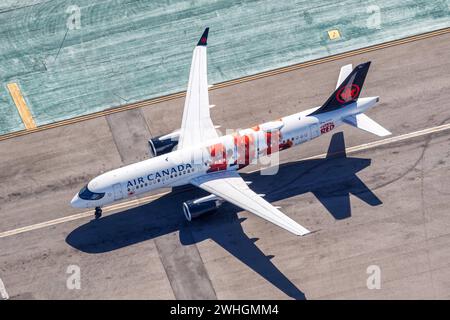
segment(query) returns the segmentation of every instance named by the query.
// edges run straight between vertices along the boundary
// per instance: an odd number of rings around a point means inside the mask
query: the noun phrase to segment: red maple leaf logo
[[[350,85],[352,86],[345,85],[347,86],[344,86],[337,92],[336,97],[337,101],[341,103],[345,103],[354,99],[357,97],[360,91],[360,87],[355,84]]]

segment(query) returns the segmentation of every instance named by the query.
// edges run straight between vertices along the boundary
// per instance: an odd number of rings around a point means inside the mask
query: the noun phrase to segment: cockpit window
[[[87,185],[81,189],[79,193],[79,197],[84,200],[98,200],[104,197],[105,193],[95,193],[90,191],[87,187]]]

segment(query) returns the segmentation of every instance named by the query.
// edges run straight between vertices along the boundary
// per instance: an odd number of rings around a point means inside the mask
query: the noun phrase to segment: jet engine
[[[183,203],[183,211],[185,216],[188,221],[199,217],[204,214],[214,211],[219,208],[224,201],[218,197],[214,195],[210,195],[205,197],[193,200],[189,200]]]
[[[178,145],[179,131],[180,130],[177,130],[169,134],[156,137],[153,138],[148,140],[150,147],[151,152],[153,156],[157,156],[171,152]]]

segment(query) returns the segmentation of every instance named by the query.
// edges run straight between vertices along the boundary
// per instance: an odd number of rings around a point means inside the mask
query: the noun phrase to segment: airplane
[[[379,96],[359,98],[371,62],[362,63],[353,69],[351,64],[341,68],[335,91],[322,106],[316,107],[226,135],[220,136],[211,120],[207,76],[207,41],[209,28],[206,28],[193,52],[187,91],[185,101],[181,128],[175,132],[148,140],[154,157],[104,173],[94,178],[73,197],[71,205],[77,208],[95,208],[95,219],[101,218],[102,207],[113,202],[136,196],[156,189],[192,185],[207,191],[210,195],[184,202],[182,206],[183,212],[188,222],[218,208],[225,202],[229,202],[274,224],[296,235],[302,236],[311,232],[283,213],[260,195],[251,190],[248,182],[244,181],[237,171],[265,157],[269,157],[282,150],[307,142],[331,131],[344,123],[379,136],[384,136],[392,134],[366,115],[365,111],[373,107],[379,100]]]

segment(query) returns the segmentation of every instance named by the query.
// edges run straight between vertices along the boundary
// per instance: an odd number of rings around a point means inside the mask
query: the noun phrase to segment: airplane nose
[[[71,201],[71,206],[77,208],[79,208],[81,204],[80,201],[79,196],[78,198],[78,194],[76,194]]]

